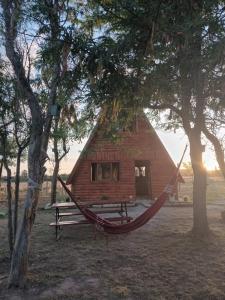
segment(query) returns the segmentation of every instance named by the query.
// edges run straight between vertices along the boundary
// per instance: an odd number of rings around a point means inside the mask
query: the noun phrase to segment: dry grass
[[[5,300],[73,299],[98,300],[115,300],[119,299],[136,300],[197,299],[221,299],[225,299],[225,284],[224,280],[225,272],[225,225],[221,220],[221,212],[225,206],[225,187],[223,178],[210,178],[208,182],[208,209],[210,226],[214,234],[208,241],[196,241],[189,233],[192,226],[192,207],[163,207],[151,222],[140,229],[127,235],[110,236],[108,247],[103,235],[99,234],[97,240],[93,240],[93,234],[91,226],[82,226],[75,228],[64,228],[62,240],[56,242],[54,238],[54,230],[47,225],[54,220],[53,212],[39,209],[32,235],[29,276],[29,285],[27,291],[6,290],[9,263],[7,237],[7,219],[0,219],[0,299]],[[180,196],[188,196],[191,200],[192,178],[185,178],[186,182],[181,188]],[[49,201],[49,191],[47,187],[42,192],[40,207]],[[130,208],[131,215],[137,215],[145,208],[141,206]],[[62,200],[65,195],[59,189],[59,196]],[[0,210],[5,211],[4,203],[0,203]]]
[[[211,203],[212,202],[225,201],[225,181],[223,177],[210,177],[208,178],[207,187],[207,202]],[[180,185],[180,189],[179,196],[182,198],[186,196],[192,201],[192,196],[193,178],[191,177],[184,177],[185,183]]]
[[[210,202],[215,202],[223,200],[225,200],[225,189],[224,178],[222,177],[209,177],[208,179],[207,194],[207,201]],[[193,178],[190,176],[186,176],[185,178],[184,176],[185,182],[185,184],[181,184],[180,187],[179,194],[180,198],[188,197],[189,200],[192,201],[192,186]],[[43,187],[40,196],[40,203],[41,205],[49,202],[50,200],[50,183],[51,182],[47,181],[43,183]],[[57,200],[60,201],[64,201],[68,197],[67,196],[59,183],[58,182],[57,191]],[[20,198],[21,203],[25,197],[26,189],[27,186],[26,183],[21,183]],[[2,185],[3,190],[0,194],[0,204],[1,206],[1,202],[6,202],[6,193],[5,195],[6,188],[4,182]]]
[[[47,203],[50,201],[51,183],[50,181],[45,181],[42,186],[42,189],[40,193],[40,203]],[[21,182],[20,185],[19,201],[22,202],[25,198],[26,193],[27,189],[27,183],[25,182]],[[58,181],[57,188],[57,201],[61,200],[62,202],[67,196],[65,192],[61,186],[59,182]],[[6,202],[6,184],[4,181],[2,184],[1,182],[0,199],[0,204]],[[12,191],[14,195],[14,184],[12,184]]]
[[[26,291],[20,292],[6,290],[6,279],[2,278],[7,275],[9,262],[7,250],[6,225],[6,220],[0,220],[0,234],[2,238],[0,242],[0,299],[15,299],[19,300],[28,299],[71,299],[100,300],[135,299],[139,300],[156,299],[225,299],[225,284],[224,280],[225,272],[225,227],[220,218],[220,212],[223,207],[218,205],[209,205],[209,222],[214,234],[208,241],[195,241],[189,233],[192,225],[192,208],[170,207],[165,207],[146,225],[140,229],[129,234],[109,237],[109,243],[107,247],[105,239],[100,233],[94,241],[91,226],[83,226],[75,228],[65,228],[62,239],[55,242],[53,229],[48,227],[48,223],[55,218],[50,211],[39,211],[34,227],[31,246],[29,278],[29,287]],[[144,207],[130,208],[132,215],[139,214]]]

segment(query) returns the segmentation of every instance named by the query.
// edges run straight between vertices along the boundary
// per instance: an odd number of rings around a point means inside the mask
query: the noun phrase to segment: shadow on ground
[[[60,241],[55,242],[53,229],[48,227],[48,223],[54,218],[50,211],[40,211],[37,217],[33,232],[31,247],[29,278],[29,287],[24,291],[6,290],[8,267],[9,261],[7,257],[6,220],[0,220],[1,224],[0,234],[5,237],[0,243],[0,299],[20,300],[33,299],[85,299],[89,300],[118,299],[225,299],[225,225],[220,220],[220,211],[224,207],[212,206],[209,209],[209,222],[214,234],[208,241],[196,241],[189,233],[192,222],[192,208],[166,207],[161,210],[153,220],[140,229],[126,235],[110,236],[108,246],[103,235],[98,234],[97,240],[93,240],[93,232],[91,226],[83,226],[75,228],[66,228]],[[140,214],[143,207],[139,206],[130,208],[131,215]]]

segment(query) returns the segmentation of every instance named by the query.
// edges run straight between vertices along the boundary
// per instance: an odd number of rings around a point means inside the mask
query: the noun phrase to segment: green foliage
[[[19,147],[27,147],[27,142],[29,138],[30,130],[30,116],[26,106],[26,100],[22,94],[19,87],[17,82],[13,76],[7,70],[9,66],[5,61],[1,60],[0,65],[1,63],[0,80],[1,84],[0,91],[0,134],[1,138],[0,149],[0,155],[6,157],[9,166],[15,165],[15,161]],[[26,151],[23,151],[22,160],[26,158]]]
[[[177,110],[183,109],[192,126],[197,117],[196,112],[196,103],[205,99],[204,115],[207,119],[215,113],[222,119],[224,111],[224,45],[225,31],[224,22],[225,18],[224,5],[221,1],[204,0],[199,2],[193,1],[142,1],[138,0],[128,1],[105,1],[95,0],[89,2],[90,10],[87,18],[93,18],[93,26],[100,30],[90,51],[87,67],[90,74],[90,99],[98,106],[106,105],[111,106],[113,101],[118,101],[122,107],[158,107],[162,105],[169,107],[173,106],[176,110],[166,111],[168,122],[164,125],[167,130],[176,129],[183,125]]]
[[[13,159],[15,158],[16,154],[16,144],[12,134],[12,126],[10,122],[12,121],[13,117],[13,115],[11,111],[12,100],[12,96],[14,96],[14,91],[12,91],[12,87],[13,87],[12,81],[10,81],[10,77],[5,74],[6,67],[6,63],[1,59],[0,64],[0,155],[3,159],[4,156],[8,161],[9,165],[13,164]]]
[[[89,117],[86,109],[86,105],[82,103],[84,85],[86,84],[87,76],[84,72],[83,67],[89,45],[90,34],[82,24],[82,15],[85,5],[81,3],[77,3],[73,1],[62,1],[57,5],[58,13],[58,20],[53,18],[52,10],[54,9],[52,3],[47,4],[46,1],[32,1],[30,8],[31,13],[29,17],[37,28],[37,35],[41,35],[42,39],[40,40],[36,59],[35,57],[34,66],[37,71],[37,75],[34,82],[38,89],[38,95],[43,107],[46,111],[49,98],[49,89],[53,82],[55,76],[54,71],[56,61],[60,58],[60,76],[56,79],[58,88],[57,87],[56,103],[60,108],[60,116],[59,120],[54,120],[51,134],[51,138],[62,144],[63,140],[67,142],[75,140],[79,140],[87,134],[88,130]],[[52,33],[58,36],[56,38],[52,37]],[[57,127],[55,124],[57,121]]]

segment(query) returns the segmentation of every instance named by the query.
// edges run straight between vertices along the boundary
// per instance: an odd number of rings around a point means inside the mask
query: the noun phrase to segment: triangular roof
[[[84,155],[87,151],[98,131],[100,126],[99,125],[99,118],[89,137],[75,164],[75,165],[66,182],[67,185],[72,184],[72,181],[78,170],[81,162],[84,156]],[[149,127],[157,136],[160,141],[162,146],[167,154],[168,157],[176,169],[176,166],[165,147],[158,136],[154,129],[150,123],[149,120],[144,112],[143,111],[138,114],[139,119],[140,118],[143,118],[149,126]],[[180,183],[185,181],[183,179],[180,173],[179,178]]]

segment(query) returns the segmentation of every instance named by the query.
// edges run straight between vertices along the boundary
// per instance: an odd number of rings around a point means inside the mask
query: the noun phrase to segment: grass
[[[6,279],[1,279],[8,274],[9,263],[6,232],[7,220],[0,220],[0,235],[4,238],[0,240],[0,299],[12,299],[17,296],[21,299],[84,299],[88,300],[147,299],[225,299],[225,257],[224,253],[225,243],[225,224],[221,222],[220,214],[221,206],[209,205],[209,222],[214,234],[208,241],[197,241],[189,233],[192,226],[192,208],[174,207],[164,207],[149,223],[138,230],[126,235],[110,236],[108,246],[103,235],[99,233],[94,241],[91,226],[82,226],[74,228],[65,228],[61,239],[56,243],[53,229],[48,227],[48,223],[54,219],[52,212],[39,210],[32,234],[29,276],[29,286],[26,291],[20,292],[6,289]],[[134,213],[138,213],[135,208],[129,208]]]
[[[225,200],[225,189],[224,178],[222,177],[210,177],[208,178],[207,187],[207,201],[210,202],[214,202],[218,201]],[[186,197],[191,201],[192,201],[192,196],[193,178],[190,176],[186,176],[185,178],[184,176],[185,183],[180,185],[179,194],[179,196],[182,200],[185,196]],[[43,183],[43,187],[40,196],[40,205],[42,205],[42,206],[49,202],[50,200],[50,183],[51,182],[47,181]],[[64,202],[68,196],[67,196],[65,192],[62,188],[60,184],[58,184],[57,189],[57,201],[60,202],[60,201]],[[20,201],[22,202],[25,197],[26,189],[26,183],[21,183]],[[0,206],[1,204],[1,200],[5,200],[6,198],[6,194],[2,193],[0,196]],[[3,183],[2,186],[4,190],[4,187],[5,183]],[[0,208],[1,210],[1,205]]]
[[[45,181],[42,186],[42,189],[40,193],[40,203],[44,202],[45,204],[49,202],[50,202],[51,184],[51,182],[49,181]],[[57,188],[57,201],[65,201],[68,196],[61,186],[59,182],[58,181]],[[20,202],[23,202],[24,199],[26,194],[27,188],[27,183],[25,182],[21,182],[20,185],[20,189],[19,198]],[[4,203],[6,203],[6,184],[5,182],[1,182],[0,201],[0,206],[2,201],[3,204]],[[14,185],[12,182],[12,192],[14,196]]]
[[[225,181],[223,177],[209,177],[207,183],[207,202],[210,203],[220,201],[225,201]],[[180,187],[179,195],[181,198],[188,197],[192,202],[192,199],[193,177],[185,177],[184,180],[185,180],[185,184],[181,184]]]
[[[115,300],[123,299],[132,300],[155,300],[194,299],[199,300],[206,299],[225,299],[225,284],[224,280],[225,272],[225,225],[222,221],[221,214],[225,205],[225,190],[223,178],[210,178],[208,182],[208,217],[210,227],[214,234],[207,240],[202,241],[194,239],[189,233],[192,227],[192,207],[163,207],[155,217],[147,224],[138,230],[125,235],[109,236],[108,246],[103,235],[99,233],[96,240],[93,239],[93,231],[91,227],[86,225],[74,228],[68,227],[64,229],[62,238],[56,243],[54,236],[54,230],[47,225],[55,219],[52,211],[46,210],[38,210],[37,217],[33,229],[30,253],[29,281],[28,288],[24,291],[6,290],[7,276],[9,269],[9,264],[7,234],[7,218],[0,219],[0,299],[9,300],[13,299],[24,300],[54,299]],[[187,195],[191,198],[192,178],[185,178],[186,182],[182,187],[180,192],[181,196]],[[129,207],[131,215],[138,215],[143,207]],[[40,206],[44,205],[47,198],[42,198]],[[5,212],[5,207],[1,205],[0,210]]]

